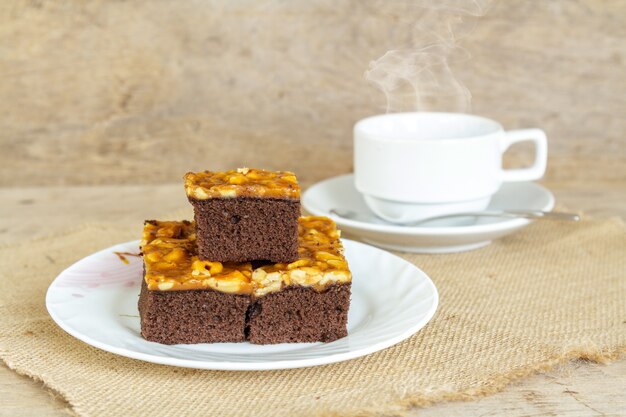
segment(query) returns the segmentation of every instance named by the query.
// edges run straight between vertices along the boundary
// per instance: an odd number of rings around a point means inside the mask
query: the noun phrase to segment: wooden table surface
[[[166,213],[189,209],[179,184],[144,186],[50,187],[15,188],[0,188],[0,243],[10,243],[56,232],[81,222],[119,222],[140,224],[148,213]],[[602,365],[578,361],[563,365],[549,372],[517,381],[502,392],[476,401],[444,403],[428,408],[412,410],[411,415],[428,416],[493,416],[498,415],[521,416],[594,416],[599,415],[626,416],[626,358],[607,365]],[[43,384],[19,375],[2,365],[0,369],[0,416],[60,416],[70,414],[68,405],[63,399],[46,389]],[[626,219],[626,183],[607,182],[603,183],[555,183],[545,184],[555,192],[558,203],[575,210],[581,210],[594,217],[619,216]]]

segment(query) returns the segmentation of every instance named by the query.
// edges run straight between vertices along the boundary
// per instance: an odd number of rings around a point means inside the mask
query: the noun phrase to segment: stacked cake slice
[[[139,300],[142,336],[148,340],[166,344],[250,341],[259,344],[330,341],[346,336],[347,317],[350,300],[351,276],[335,224],[331,219],[323,217],[300,217],[299,189],[295,176],[289,172],[274,172],[244,168],[237,171],[190,173],[184,177],[187,196],[194,207],[195,221],[145,221],[141,247],[144,258],[144,279]]]

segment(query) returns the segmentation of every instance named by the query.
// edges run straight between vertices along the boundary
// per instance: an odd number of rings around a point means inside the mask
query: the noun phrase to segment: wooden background
[[[385,96],[363,77],[368,65],[390,49],[423,46],[429,39],[418,29],[433,26],[433,11],[406,1],[190,1],[31,1],[2,1],[0,11],[0,186],[151,183],[178,182],[186,170],[248,166],[293,169],[305,183],[351,170],[352,124],[361,117],[386,111]],[[574,0],[552,1],[511,0],[478,4],[488,6],[482,18],[458,13],[436,10],[435,24],[457,14],[464,19],[461,36],[469,24],[474,30],[459,41],[471,59],[452,59],[451,70],[472,94],[472,112],[498,119],[506,128],[541,127],[547,131],[550,144],[549,180],[626,181],[626,1]],[[508,159],[519,164],[526,158],[523,152]],[[455,4],[450,0],[433,4]]]

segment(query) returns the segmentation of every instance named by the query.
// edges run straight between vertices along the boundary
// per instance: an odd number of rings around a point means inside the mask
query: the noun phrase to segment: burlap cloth
[[[618,219],[572,223],[540,222],[478,251],[447,255],[404,255],[430,275],[440,291],[440,307],[433,320],[416,335],[396,346],[362,358],[331,365],[293,370],[254,372],[203,371],[156,365],[116,356],[91,347],[64,333],[49,317],[44,306],[45,290],[57,274],[72,262],[96,250],[138,236],[138,229],[92,225],[58,236],[0,249],[0,355],[12,369],[40,380],[68,400],[76,414],[88,416],[172,416],[183,415],[256,416],[401,414],[409,407],[449,399],[470,399],[502,389],[508,382],[577,357],[603,362],[626,352],[626,236],[624,224]]]

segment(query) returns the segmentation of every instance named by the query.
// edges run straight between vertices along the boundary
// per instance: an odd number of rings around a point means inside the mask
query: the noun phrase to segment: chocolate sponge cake
[[[199,273],[192,274],[193,263],[197,262],[195,238],[195,226],[192,222],[154,221],[146,221],[141,245],[144,261],[144,276],[138,306],[140,315],[141,333],[146,340],[168,344],[226,342],[241,342],[245,340],[245,316],[250,303],[250,278],[252,270],[250,264],[238,265],[237,269],[225,267],[219,263],[203,263],[196,268],[211,270],[217,275],[219,271],[222,277],[218,280]]]
[[[168,291],[148,290],[147,284],[143,281],[138,306],[141,319],[141,334],[147,340],[165,344],[186,344],[224,342],[243,342],[245,338],[245,315],[250,303],[250,298],[246,295],[230,294],[212,290]]]
[[[300,211],[300,189],[294,174],[286,171],[268,171],[255,169],[242,168],[224,172],[214,172],[186,173],[185,178],[185,187],[188,198],[194,208],[194,214],[197,227],[198,252],[200,259],[224,262],[245,262],[253,260],[266,260],[272,262],[291,262],[298,258],[298,241],[297,228]]]
[[[247,339],[250,343],[257,344],[295,343],[314,342],[330,342],[338,339],[347,336],[347,315],[350,303],[351,287],[350,283],[330,285],[322,293],[310,288],[298,286],[291,286],[257,299],[250,307],[247,320]]]
[[[299,256],[297,261],[288,264],[282,263],[263,266],[253,270],[252,281],[255,286],[255,299],[249,310],[247,324],[247,338],[251,343],[264,344],[323,341],[328,342],[347,336],[347,321],[351,291],[351,274],[344,256],[339,232],[331,218],[310,216],[299,218]]]
[[[145,223],[141,245],[144,259],[144,281],[139,299],[139,307],[142,336],[148,340],[169,344],[180,343],[225,342],[248,341],[259,344],[330,341],[346,336],[347,317],[350,301],[351,277],[334,221],[323,217],[302,217],[298,223],[298,258],[292,263],[270,263],[253,268],[252,263],[229,263],[201,260],[197,252],[195,226],[194,222],[165,222],[149,221]]]

